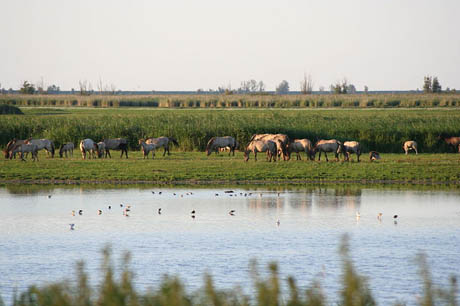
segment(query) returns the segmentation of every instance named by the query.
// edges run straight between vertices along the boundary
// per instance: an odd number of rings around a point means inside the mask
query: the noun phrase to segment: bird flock
[[[223,191],[223,193],[231,197],[250,197],[254,195],[259,197],[263,197],[263,193],[242,192],[238,193],[232,190]],[[122,215],[129,218],[132,206],[121,203],[120,202],[119,206],[122,210]],[[190,196],[194,194],[193,192],[180,193],[174,192],[171,194],[175,197],[179,197]],[[70,215],[75,216],[77,215],[82,216],[83,214],[83,209],[76,210],[72,210]],[[197,210],[193,208],[190,212],[190,218],[195,219],[197,215]],[[383,218],[383,213],[379,212],[377,215],[378,222],[382,222]],[[355,214],[357,223],[361,217],[361,213],[357,210]],[[236,212],[235,208],[228,211],[228,215],[235,216]],[[161,195],[164,193],[161,191],[150,191],[154,195]],[[395,225],[397,224],[398,216],[397,214],[393,215],[393,220]],[[156,211],[158,215],[162,215],[163,212],[161,206]],[[96,211],[97,215],[103,215],[103,210],[99,208]],[[75,223],[69,223],[70,230],[75,230]],[[279,218],[275,223],[279,228],[281,223]],[[221,193],[214,193],[215,197],[223,196],[221,191]],[[112,205],[107,205],[107,210],[110,211],[112,210]],[[276,192],[277,197],[281,196],[281,192]],[[52,195],[48,195],[48,199],[51,199]]]

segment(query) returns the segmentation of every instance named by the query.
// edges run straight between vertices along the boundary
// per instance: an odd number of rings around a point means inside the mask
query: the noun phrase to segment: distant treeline
[[[11,138],[24,139],[30,137],[52,139],[57,146],[70,141],[77,145],[82,139],[90,138],[98,142],[105,138],[123,137],[128,139],[130,148],[139,150],[138,138],[167,136],[176,138],[179,143],[179,151],[204,151],[210,137],[230,135],[237,138],[241,151],[254,133],[285,133],[291,138],[307,138],[314,142],[320,139],[337,139],[341,141],[353,140],[360,141],[365,150],[376,150],[380,152],[403,152],[402,146],[405,140],[415,140],[418,144],[419,152],[428,153],[453,151],[440,140],[439,135],[460,136],[460,109],[443,110],[408,109],[342,110],[315,110],[252,109],[235,111],[213,110],[209,109],[197,110],[192,109],[122,110],[117,109],[100,111],[60,110],[59,114],[49,114],[50,109],[43,109],[43,113],[20,115],[5,115],[0,118],[0,144],[3,148]]]
[[[405,108],[460,107],[460,94],[413,94],[384,94],[316,95],[284,95],[264,94],[226,95],[211,95],[207,94],[199,95],[94,95],[87,96],[75,95],[0,95],[0,104],[35,107],[145,107],[162,108],[399,108]]]

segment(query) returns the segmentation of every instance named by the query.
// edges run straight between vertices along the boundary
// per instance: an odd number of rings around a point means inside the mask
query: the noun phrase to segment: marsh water
[[[22,291],[32,284],[41,284],[64,279],[73,279],[76,261],[83,260],[94,284],[99,281],[102,249],[110,243],[117,268],[124,251],[131,251],[131,267],[135,273],[135,282],[140,290],[157,286],[164,274],[177,275],[184,281],[188,291],[192,292],[202,286],[204,273],[211,273],[217,287],[222,289],[240,286],[249,294],[252,283],[249,273],[251,259],[257,259],[260,272],[266,272],[267,263],[277,261],[282,279],[290,275],[295,277],[298,285],[305,288],[318,279],[329,299],[336,297],[340,289],[341,261],[338,250],[343,234],[349,234],[352,257],[359,272],[368,277],[371,289],[379,304],[388,304],[399,300],[413,305],[422,291],[422,284],[415,258],[418,253],[426,253],[435,284],[442,286],[447,285],[449,275],[460,275],[460,191],[380,189],[353,187],[313,187],[280,189],[252,188],[171,189],[155,187],[151,188],[105,189],[83,188],[20,189],[4,187],[0,189],[0,294],[7,303],[11,301],[14,291]],[[129,206],[128,217],[124,211]],[[69,224],[75,224],[72,231]]]

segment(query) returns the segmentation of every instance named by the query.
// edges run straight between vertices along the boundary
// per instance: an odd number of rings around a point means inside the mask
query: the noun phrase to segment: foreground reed
[[[98,286],[94,288],[89,286],[87,273],[85,272],[83,263],[78,263],[76,274],[77,281],[72,283],[64,281],[41,287],[32,286],[14,298],[13,305],[17,306],[44,305],[54,306],[75,305],[171,305],[175,306],[186,305],[287,305],[291,306],[316,305],[370,306],[376,304],[366,278],[357,273],[349,253],[348,238],[344,237],[340,250],[342,265],[341,289],[338,295],[338,300],[333,302],[326,297],[319,282],[315,281],[305,290],[300,289],[293,277],[289,277],[287,281],[288,292],[283,292],[280,278],[276,264],[269,264],[269,276],[265,278],[260,277],[253,263],[251,275],[254,281],[253,295],[247,295],[237,288],[230,290],[220,290],[215,288],[211,276],[206,275],[202,289],[192,293],[187,292],[181,281],[175,277],[165,276],[159,286],[144,293],[137,291],[134,284],[133,274],[129,268],[130,254],[125,255],[123,264],[124,268],[119,278],[116,277],[110,258],[110,248],[103,250],[104,258],[102,269],[104,276]],[[458,302],[456,294],[457,286],[455,277],[451,277],[449,289],[435,288],[432,282],[430,272],[424,256],[419,254],[418,259],[423,286],[423,291],[418,299],[410,302],[421,306],[440,305],[457,306]],[[405,305],[400,301],[395,301],[396,305]]]

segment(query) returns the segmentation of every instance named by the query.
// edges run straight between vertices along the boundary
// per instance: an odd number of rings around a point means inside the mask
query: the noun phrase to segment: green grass
[[[254,133],[283,133],[292,138],[307,138],[313,141],[320,139],[356,140],[360,141],[365,150],[376,150],[380,152],[397,153],[402,151],[402,143],[408,139],[418,141],[420,153],[448,152],[449,148],[437,138],[441,134],[460,135],[460,109],[341,109],[319,110],[297,109],[237,109],[233,110],[209,109],[129,109],[111,108],[107,109],[79,108],[21,108],[26,115],[0,115],[0,146],[5,146],[11,138],[24,139],[30,137],[52,139],[58,147],[61,143],[71,141],[77,144],[86,137],[98,141],[105,138],[124,137],[128,139],[131,149],[138,148],[138,139],[147,136],[169,136],[178,139],[180,151],[203,151],[208,140],[214,136],[230,135],[236,137],[242,150]]]
[[[172,152],[172,155],[163,157],[158,152],[155,159],[144,160],[140,151],[131,151],[129,159],[120,159],[117,151],[113,153],[114,158],[110,159],[82,160],[77,150],[72,158],[48,158],[44,152],[39,153],[39,162],[0,159],[0,180],[4,182],[27,181],[47,183],[56,180],[68,180],[77,182],[124,183],[142,182],[172,184],[209,184],[222,182],[230,184],[272,183],[349,182],[426,183],[460,183],[460,154],[411,154],[407,156],[403,154],[382,154],[382,160],[370,163],[366,155],[362,155],[362,162],[334,162],[332,156],[329,162],[323,160],[312,162],[305,159],[298,161],[292,160],[287,162],[281,161],[269,163],[261,153],[256,163],[252,155],[248,162],[243,162],[243,154],[239,152],[230,157],[226,154],[206,156],[203,152]]]

